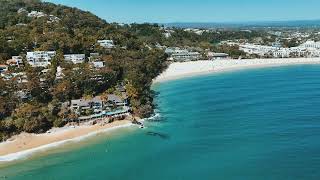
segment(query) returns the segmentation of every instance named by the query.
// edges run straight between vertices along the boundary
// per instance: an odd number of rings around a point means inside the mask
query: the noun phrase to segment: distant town
[[[202,49],[198,47],[189,47],[185,48],[175,47],[169,47],[157,46],[160,48],[164,48],[166,53],[170,56],[168,59],[170,61],[183,61],[206,60],[231,59],[237,59],[268,58],[297,58],[306,57],[304,58],[320,57],[320,42],[314,40],[318,40],[320,36],[320,32],[309,32],[311,31],[306,32],[302,29],[303,30],[293,30],[283,29],[283,31],[272,31],[274,30],[267,31],[265,35],[252,40],[246,39],[240,39],[220,41],[217,45],[222,46],[233,47],[246,54],[240,56],[231,58],[227,51],[223,52],[213,52],[209,49]],[[205,33],[219,33],[219,30],[208,30],[193,28],[187,28],[182,30],[189,32],[192,32],[199,35],[203,35]],[[164,36],[169,38],[174,30],[165,28]],[[252,30],[239,30],[243,32],[252,33]]]

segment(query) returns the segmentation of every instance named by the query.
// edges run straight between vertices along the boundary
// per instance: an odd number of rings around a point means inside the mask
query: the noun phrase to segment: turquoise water
[[[66,151],[55,152],[0,169],[0,176],[6,176],[10,179],[36,180],[45,179],[69,179],[156,180],[233,179],[239,180],[276,179],[320,179],[320,88],[320,66],[314,65],[281,67],[231,72],[213,75],[209,75],[164,83],[153,88],[159,93],[157,100],[159,113],[161,117],[152,122],[147,123],[148,128],[143,130],[132,128],[121,130],[112,135],[106,135],[93,139],[88,143],[77,148],[72,148]]]

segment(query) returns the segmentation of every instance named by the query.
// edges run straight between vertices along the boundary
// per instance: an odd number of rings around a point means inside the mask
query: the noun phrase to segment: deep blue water
[[[159,94],[156,100],[160,117],[157,122],[147,122],[148,128],[142,130],[134,128],[125,129],[93,139],[79,147],[65,148],[69,150],[52,152],[48,155],[38,157],[11,165],[0,169],[0,176],[6,176],[10,179],[36,180],[45,179],[66,179],[157,180],[193,180],[198,179],[205,180],[220,179],[251,180],[264,179],[268,180],[277,179],[309,179],[320,180],[320,65],[305,65],[240,71],[196,77],[163,83],[154,87]]]

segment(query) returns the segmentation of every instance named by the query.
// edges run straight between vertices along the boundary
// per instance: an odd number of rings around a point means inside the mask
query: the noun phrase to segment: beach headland
[[[283,66],[305,64],[320,64],[320,58],[284,58],[282,59],[254,59],[232,60],[233,59],[225,60],[205,60],[201,61],[179,62],[175,62],[169,65],[168,69],[160,75],[155,79],[154,78],[154,83],[159,83],[167,81],[179,79],[193,76],[206,74],[223,72],[228,71],[245,69],[258,68],[278,66]]]
[[[25,158],[33,154],[38,152],[42,152],[55,147],[60,146],[67,143],[73,142],[77,142],[82,140],[102,133],[121,128],[129,127],[133,125],[131,121],[127,120],[121,121],[115,121],[115,122],[103,125],[99,124],[93,125],[84,125],[76,127],[72,126],[61,128],[54,129],[50,130],[50,133],[40,134],[31,134],[23,133],[19,135],[15,136],[8,141],[0,143],[0,163],[13,161]]]

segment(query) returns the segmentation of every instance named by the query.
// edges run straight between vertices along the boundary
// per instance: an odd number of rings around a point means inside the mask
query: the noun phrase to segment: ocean
[[[298,65],[293,66],[243,70],[194,77],[156,84],[153,88],[156,92],[157,116],[146,123],[147,128],[141,129],[134,127],[127,128],[107,133],[78,144],[72,144],[47,152],[43,152],[27,159],[7,165],[0,165],[0,179],[20,180],[65,179],[99,179],[122,180],[193,180],[197,179],[206,180],[220,179],[227,180],[264,180],[301,179],[316,180],[320,179],[320,109],[320,65]]]

